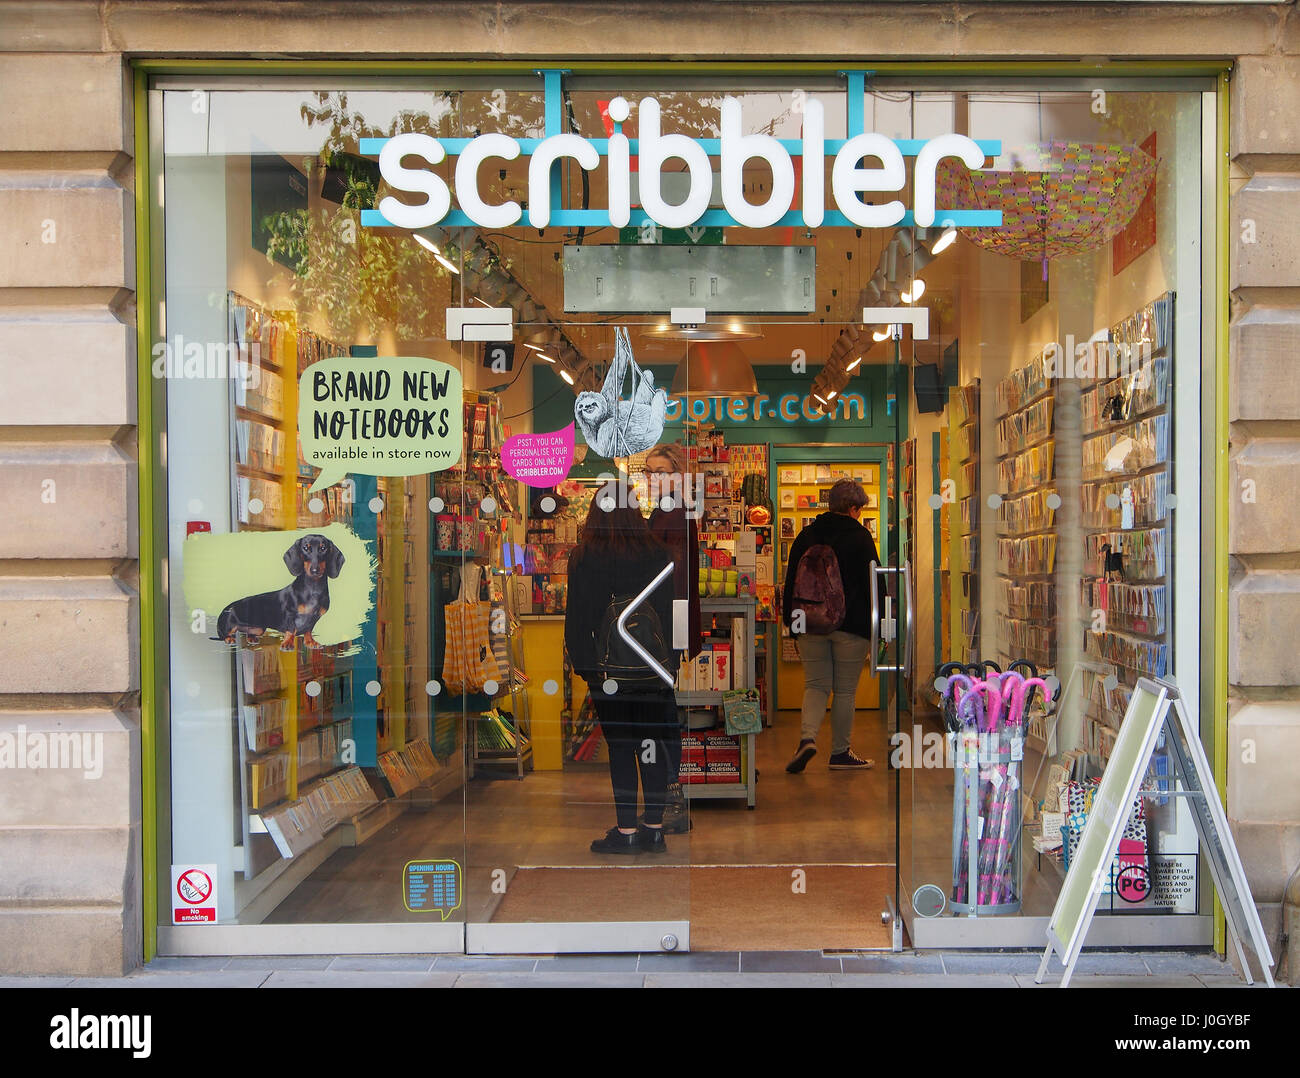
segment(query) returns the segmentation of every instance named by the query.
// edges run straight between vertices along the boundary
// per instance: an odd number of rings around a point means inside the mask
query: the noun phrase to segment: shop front
[[[160,954],[815,950],[1038,946],[1137,679],[1172,677],[1195,699],[1207,743],[1215,727],[1213,506],[1220,88],[1214,79],[997,77],[810,64],[773,74],[720,64],[708,69],[517,64],[326,73],[157,70],[141,76],[142,180],[160,196],[141,222],[153,296],[141,350],[145,530],[153,533],[149,786],[158,811],[146,857],[146,931]],[[1158,753],[1089,939],[1098,945],[1209,946],[1214,901],[1192,826]],[[808,549],[831,526],[849,530],[876,558],[815,578]],[[806,590],[819,578],[844,601],[838,618]]]

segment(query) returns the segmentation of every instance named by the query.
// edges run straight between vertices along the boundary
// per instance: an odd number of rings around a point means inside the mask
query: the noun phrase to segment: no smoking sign
[[[217,922],[216,865],[172,865],[172,901],[173,925]]]

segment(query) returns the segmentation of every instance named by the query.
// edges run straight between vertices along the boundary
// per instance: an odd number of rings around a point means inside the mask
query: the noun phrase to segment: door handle
[[[882,566],[877,563],[871,563],[869,577],[869,587],[871,598],[871,620],[870,659],[873,675],[884,672],[894,672],[910,670],[912,664],[915,639],[915,607],[910,566],[906,563],[900,567]],[[888,573],[900,574],[902,578],[899,615],[906,614],[906,626],[901,661],[894,664],[879,664],[878,657],[881,642],[890,643],[898,638],[897,621],[893,616],[892,599],[886,595],[883,623],[881,615],[877,578]]]
[[[906,599],[906,633],[903,665],[905,670],[910,671],[913,663],[916,633],[916,613],[915,596],[910,564],[905,562],[902,566]]]
[[[669,672],[650,655],[632,636],[626,628],[626,622],[630,614],[646,600],[657,586],[674,571],[675,563],[670,561],[656,576],[628,605],[621,613],[616,622],[616,629],[623,640],[672,689],[676,681],[675,675]]]
[[[689,647],[689,601],[682,599],[673,599],[672,648],[684,651]]]

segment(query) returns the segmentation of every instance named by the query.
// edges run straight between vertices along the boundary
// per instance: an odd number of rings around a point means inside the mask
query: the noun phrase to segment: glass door
[[[689,807],[681,791],[682,746],[676,690],[688,631],[687,562],[694,560],[704,491],[695,439],[681,428],[664,433],[672,379],[685,377],[686,347],[647,340],[655,322],[554,320],[516,322],[509,342],[463,345],[466,370],[475,366],[477,389],[466,393],[467,461],[471,469],[495,470],[502,496],[486,520],[493,539],[464,570],[489,614],[482,676],[461,695],[466,733],[466,949],[472,953],[643,952],[689,950],[690,866]],[[473,271],[462,275],[468,307],[477,294]],[[551,282],[540,276],[520,282],[535,296]]]
[[[928,338],[928,310],[908,307],[865,308],[862,316],[874,338],[887,340],[885,489],[888,525],[879,539],[879,562],[872,567],[868,585],[871,607],[869,663],[871,672],[879,678],[881,718],[889,740],[890,796],[894,821],[892,857],[895,867],[892,892],[885,896],[881,919],[888,925],[890,949],[901,950],[904,940],[902,913],[907,886],[901,853],[910,839],[911,807],[915,792],[912,770],[902,765],[897,748],[907,736],[911,721],[912,668],[915,651],[916,613],[915,586],[915,453],[909,423],[915,364],[916,337]],[[893,244],[905,248],[907,234],[900,230]],[[905,276],[912,271],[900,261],[897,274]]]

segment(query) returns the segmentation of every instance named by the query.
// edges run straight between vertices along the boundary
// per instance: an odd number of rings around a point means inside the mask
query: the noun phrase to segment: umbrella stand
[[[954,914],[973,917],[1019,913],[1021,905],[1020,806],[1019,783],[1023,714],[1022,680],[1018,674],[991,674],[986,681],[974,681],[955,702],[961,730],[948,736],[955,738],[953,824],[953,887],[951,908]],[[980,707],[982,695],[987,707]]]

